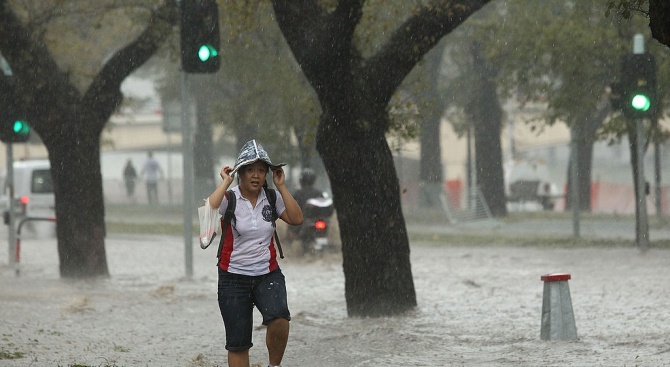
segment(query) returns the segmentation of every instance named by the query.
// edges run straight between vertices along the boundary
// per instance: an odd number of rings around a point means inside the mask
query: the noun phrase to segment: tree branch
[[[272,3],[278,23],[291,49],[299,63],[309,59],[308,54],[321,46],[318,42],[324,32],[323,26],[326,15],[325,11],[317,6],[315,1],[307,0],[273,0]]]
[[[49,98],[58,99],[57,103],[66,105],[69,98],[79,98],[79,92],[68,83],[68,75],[62,72],[49,51],[43,43],[35,42],[31,37],[29,32],[15,14],[6,1],[2,0],[0,4],[0,51],[10,66],[15,79],[21,80],[21,83],[14,84],[15,92],[22,109],[27,110],[29,106],[38,114],[47,112],[41,110],[48,107],[39,98]]]
[[[326,82],[337,74],[337,70],[343,70],[342,66],[351,62],[358,55],[353,55],[351,46],[354,33],[362,15],[363,0],[341,0],[335,10],[329,14],[312,0],[273,0],[272,2],[279,25],[297,61],[317,92],[318,93]]]
[[[341,0],[339,3],[337,8],[333,14],[331,24],[336,24],[341,31],[339,34],[343,36],[343,40],[346,45],[351,45],[356,27],[361,20],[362,14],[363,1],[359,0]]]
[[[168,0],[154,11],[147,27],[135,40],[113,55],[94,79],[87,90],[82,100],[82,104],[87,110],[96,111],[110,115],[121,100],[122,96],[120,90],[121,83],[132,73],[152,57],[167,38],[174,34],[174,27],[179,21],[179,8],[174,0]],[[117,103],[109,103],[109,98],[114,99]]]
[[[471,15],[491,0],[436,0],[431,3],[423,6],[415,15],[411,17],[393,33],[386,45],[379,52],[368,61],[366,74],[376,90],[373,94],[383,98],[379,103],[387,103],[393,93],[405,77],[424,55],[438,43],[440,39],[461,24]]]
[[[670,3],[666,0],[649,0],[649,9],[650,27],[653,37],[661,43],[669,47],[670,47]]]

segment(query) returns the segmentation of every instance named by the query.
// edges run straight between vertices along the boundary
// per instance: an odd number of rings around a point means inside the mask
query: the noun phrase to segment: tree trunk
[[[667,20],[670,19],[670,3],[666,0],[649,0],[649,21],[652,36],[661,43],[669,47],[670,47],[670,22]]]
[[[301,68],[318,96],[322,110],[317,133],[317,148],[329,176],[340,226],[347,307],[350,316],[382,316],[400,313],[416,307],[416,298],[409,257],[409,242],[400,203],[399,183],[390,150],[385,137],[389,124],[386,108],[391,97],[402,81],[417,63],[437,42],[488,1],[458,1],[440,2],[421,7],[397,29],[374,55],[364,58],[354,40],[357,28],[363,16],[363,1],[340,1],[334,9],[328,10],[311,1],[272,0],[277,22]]]
[[[343,268],[345,276],[345,294],[349,316],[380,316],[397,314],[412,309],[417,305],[409,257],[409,242],[400,204],[399,184],[391,152],[382,130],[373,129],[366,132],[358,130],[358,134],[345,126],[355,126],[365,117],[353,114],[340,116],[324,115],[320,121],[316,147],[322,158],[331,183],[342,239]],[[383,110],[371,118],[385,120],[387,116]],[[358,147],[354,149],[341,149],[344,147]]]
[[[578,185],[579,210],[583,212],[591,212],[591,194],[593,149],[594,143],[592,140],[578,139],[577,146],[577,151],[578,162],[577,160]],[[565,211],[572,211],[572,196],[570,195],[572,183],[572,177],[570,169],[570,165],[572,161],[574,152],[570,152],[570,158],[568,162],[567,173],[567,189],[565,195]],[[579,137],[583,134],[577,133]]]
[[[23,24],[6,1],[0,1],[0,50],[12,69],[13,88],[12,93],[19,97],[18,107],[25,112],[28,123],[42,139],[48,152],[54,186],[56,221],[61,276],[68,278],[109,276],[104,242],[105,236],[104,207],[100,161],[100,138],[103,128],[122,99],[120,87],[123,80],[149,59],[172,33],[178,18],[178,6],[174,0],[168,0],[153,10],[148,25],[139,36],[109,57],[83,93],[71,82],[69,70],[62,70],[44,43]],[[1,79],[9,76],[0,74]]]
[[[475,146],[475,165],[477,184],[493,216],[500,217],[507,215],[502,158],[501,138],[502,118],[502,109],[496,91],[496,84],[492,79],[495,73],[493,67],[487,63],[481,52],[481,46],[475,43],[472,47],[473,64],[472,62],[474,74],[479,76],[475,83],[476,87],[473,99],[469,105],[466,112],[474,126]]]
[[[597,132],[611,112],[611,106],[606,96],[603,96],[599,102],[595,111],[592,115],[586,116],[575,116],[570,123],[571,128],[576,136],[578,153],[578,168],[579,190],[578,195],[580,203],[580,211],[591,212],[591,194],[593,149],[596,139]],[[572,208],[572,199],[570,194],[572,182],[572,176],[570,173],[570,163],[568,163],[566,184],[567,189],[565,193],[566,202],[565,211],[570,211]],[[573,152],[571,152],[569,162],[572,162],[572,158]]]
[[[57,223],[58,250],[61,276],[67,278],[74,278],[100,276],[108,276],[109,274],[104,243],[105,236],[104,207],[100,161],[99,139],[84,138],[79,140],[79,144],[71,144],[71,135],[61,136],[47,145],[49,154],[55,197],[55,208]]]
[[[423,207],[432,208],[441,208],[441,203],[439,195],[442,191],[443,176],[440,140],[440,129],[441,121],[446,104],[445,99],[439,93],[438,81],[440,77],[439,72],[441,67],[442,57],[446,44],[443,42],[430,51],[427,55],[426,73],[424,80],[427,90],[424,94],[424,104],[428,106],[422,113],[423,117],[421,128],[420,141],[421,150],[420,155],[420,179],[422,184],[421,203]]]

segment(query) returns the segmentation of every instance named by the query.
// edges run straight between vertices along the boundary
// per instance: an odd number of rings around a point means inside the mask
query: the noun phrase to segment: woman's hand
[[[275,187],[279,188],[279,186],[281,186],[285,184],[285,174],[283,170],[284,169],[280,167],[274,170],[273,171],[273,180]]]
[[[220,176],[224,182],[228,184],[229,186],[233,181],[233,176],[235,175],[231,175],[233,168],[232,168],[228,166],[224,166],[221,170],[220,172]]]

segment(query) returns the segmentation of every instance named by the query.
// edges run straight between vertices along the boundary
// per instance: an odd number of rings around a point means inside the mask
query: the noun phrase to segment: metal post
[[[9,255],[8,264],[16,266],[18,262],[17,259],[17,253],[15,244],[16,240],[15,225],[15,211],[14,188],[14,183],[13,179],[14,175],[13,168],[13,152],[12,143],[5,143],[6,149],[6,163],[7,169],[6,184],[8,191],[8,237]]]
[[[644,141],[643,137],[644,131],[642,119],[636,119],[636,133],[637,157],[636,161],[637,167],[636,184],[637,188],[636,197],[637,195],[636,216],[638,222],[636,228],[637,228],[636,239],[637,245],[642,252],[647,251],[649,247],[649,232],[647,218],[646,197],[645,188],[644,161],[643,157],[644,151]]]
[[[187,89],[187,73],[181,71],[181,83],[180,87],[181,97],[182,143],[183,169],[183,207],[185,258],[185,262],[186,276],[189,278],[193,276],[193,221],[192,219],[194,190],[193,185],[193,163],[191,122],[189,118],[190,102]]]
[[[171,132],[166,132],[168,145],[167,157],[168,161],[167,170],[167,187],[168,193],[169,203],[171,206],[174,202],[172,184],[173,175],[172,172],[172,151],[173,149],[171,139]]]
[[[573,126],[571,129],[571,149],[570,172],[570,178],[571,182],[570,189],[570,194],[572,210],[573,226],[573,235],[576,239],[580,237],[580,206],[579,183],[579,173],[578,164],[579,160],[578,143],[579,135],[577,127]]]
[[[637,157],[636,161],[637,167],[637,174],[635,178],[637,187],[636,194],[637,199],[636,208],[636,243],[640,250],[644,252],[649,249],[649,233],[647,217],[646,196],[646,182],[644,172],[644,143],[645,145],[643,120],[639,118],[635,119],[636,129],[636,143],[637,147],[636,152]],[[633,54],[644,54],[645,50],[644,37],[641,33],[633,36]]]
[[[467,179],[466,183],[467,187],[466,193],[467,207],[469,209],[473,208],[472,201],[472,194],[474,190],[475,184],[473,165],[472,150],[472,127],[468,126],[466,138],[467,145],[466,166],[466,171]]]
[[[661,186],[662,181],[661,162],[661,148],[659,143],[654,143],[654,168],[655,174],[654,195],[654,199],[655,209],[656,215],[659,220],[663,220],[663,216],[661,198],[662,193]]]

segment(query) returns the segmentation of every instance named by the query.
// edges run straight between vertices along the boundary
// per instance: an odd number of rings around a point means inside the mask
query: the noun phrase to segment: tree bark
[[[423,118],[421,127],[420,142],[420,178],[422,187],[420,204],[428,208],[442,208],[439,194],[443,192],[443,168],[441,156],[440,133],[440,127],[443,114],[447,101],[440,95],[438,84],[443,53],[446,45],[442,44],[437,46],[427,54],[426,72],[424,80],[426,84],[426,93],[424,93],[424,102],[427,108],[422,111]]]
[[[611,106],[606,96],[603,96],[597,106],[597,108],[592,115],[586,116],[575,116],[570,124],[571,129],[577,129],[572,133],[577,135],[578,163],[578,168],[579,190],[578,195],[580,203],[580,211],[591,212],[591,195],[592,173],[593,149],[596,139],[597,132],[611,112]],[[572,176],[570,173],[570,166],[568,163],[567,174],[565,200],[566,200],[565,211],[570,211],[572,208],[572,199],[570,194],[572,182]],[[569,162],[572,162],[572,158],[573,152],[571,152]]]
[[[390,149],[385,138],[389,123],[386,107],[394,91],[419,60],[446,34],[447,34],[488,1],[437,1],[420,9],[393,33],[378,53],[364,59],[354,44],[354,34],[362,16],[364,0],[341,0],[335,9],[329,11],[310,1],[272,0],[279,26],[300,66],[318,96],[322,110],[317,133],[317,150],[322,158],[330,180],[341,231],[347,309],[350,316],[386,316],[404,312],[417,306],[409,258],[409,243],[400,205],[399,185]]]
[[[501,135],[503,113],[496,91],[497,84],[492,79],[495,73],[492,66],[488,64],[486,60],[481,53],[481,46],[476,43],[472,45],[473,74],[478,76],[474,82],[475,86],[475,92],[466,112],[474,126],[475,146],[475,167],[477,184],[493,216],[500,217],[507,215],[502,158]]]
[[[356,125],[354,113],[351,117],[323,115],[317,140],[317,148],[322,158],[330,180],[340,227],[345,229],[340,232],[342,240],[343,265],[345,276],[345,293],[348,315],[353,316],[381,316],[401,313],[417,306],[409,258],[409,243],[400,204],[399,183],[395,170],[392,155],[383,133],[379,131],[360,131],[352,134],[350,129],[337,126]],[[374,118],[386,119],[385,113],[381,112]],[[341,149],[348,146],[352,149]]]
[[[76,278],[109,275],[105,247],[104,203],[102,189],[102,178],[100,166],[99,139],[81,139],[79,145],[73,145],[71,141],[72,135],[68,135],[52,141],[48,146],[54,190],[56,200],[55,204],[57,223],[58,250],[61,276],[67,278]]]
[[[578,138],[576,146],[578,151],[577,156],[578,188],[579,210],[583,212],[591,212],[591,206],[592,161],[594,141],[581,138],[584,134],[583,132],[577,132]],[[569,163],[567,167],[567,174],[565,200],[566,203],[564,211],[572,211],[572,196],[570,195],[573,178],[571,172]],[[569,161],[567,162],[572,162],[574,152],[571,151]]]
[[[670,3],[666,0],[649,0],[649,11],[650,27],[653,38],[670,48]]]

